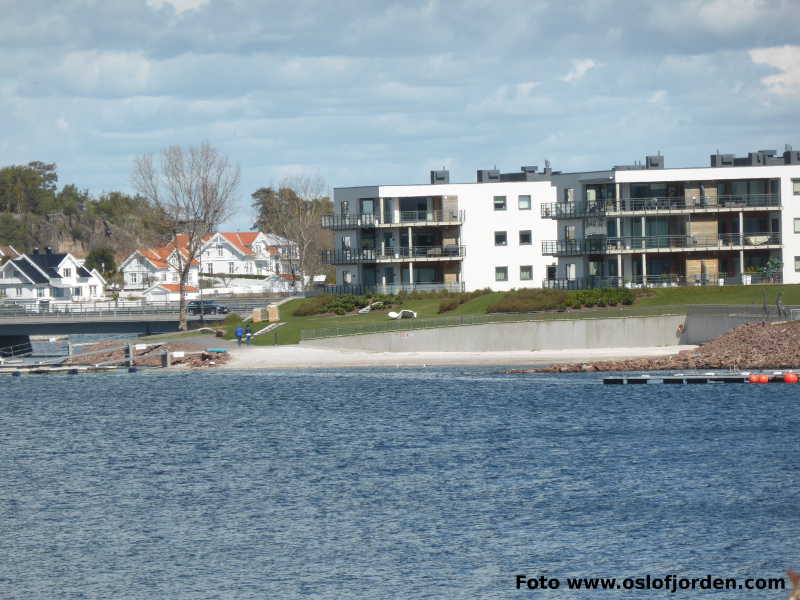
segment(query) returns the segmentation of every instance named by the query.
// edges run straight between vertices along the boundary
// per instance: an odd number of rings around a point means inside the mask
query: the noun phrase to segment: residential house
[[[78,302],[99,300],[105,297],[105,280],[96,269],[89,270],[84,267],[82,260],[77,259],[68,253],[55,253],[48,247],[44,253],[40,253],[38,248],[31,254],[23,254],[9,260],[0,267],[0,295],[7,301],[44,306],[54,303]]]

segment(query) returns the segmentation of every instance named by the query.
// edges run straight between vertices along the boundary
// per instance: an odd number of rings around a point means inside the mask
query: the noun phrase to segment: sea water
[[[726,577],[781,577],[786,567],[800,568],[800,447],[798,423],[800,385],[603,386],[598,375],[504,375],[496,367],[242,372],[143,372],[117,375],[33,376],[0,379],[0,598],[248,599],[519,598],[787,597],[787,592],[707,591],[701,592],[567,591],[566,577]],[[516,585],[517,575],[561,580],[559,589],[533,591]]]

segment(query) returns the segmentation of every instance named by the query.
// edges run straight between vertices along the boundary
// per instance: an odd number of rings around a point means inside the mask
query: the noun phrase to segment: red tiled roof
[[[245,254],[252,254],[254,253],[251,246],[259,234],[259,232],[221,232],[220,234]]]
[[[181,290],[179,284],[161,283],[157,287],[162,287],[168,291],[177,293]],[[200,291],[195,286],[186,285],[183,289],[187,292],[195,292]]]

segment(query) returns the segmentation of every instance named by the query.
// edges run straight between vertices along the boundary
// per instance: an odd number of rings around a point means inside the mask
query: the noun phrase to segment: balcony
[[[622,287],[633,288],[640,288],[700,286],[722,286],[739,285],[778,284],[782,283],[782,275],[778,273],[771,274],[763,273],[728,274],[724,273],[716,273],[711,276],[707,274],[690,276],[678,274],[667,274],[627,277],[587,277],[571,279],[552,279],[542,281],[542,288],[566,290],[575,290]]]
[[[723,250],[762,249],[781,248],[781,233],[765,232],[762,233],[730,234],[720,234],[712,236],[680,235],[652,236],[641,237],[627,236],[612,238],[607,238],[607,252],[611,254],[619,254],[649,252],[674,252]]]
[[[464,211],[431,211],[424,210],[420,211],[405,211],[384,215],[384,220],[377,214],[345,215],[326,215],[322,217],[321,225],[323,229],[336,230],[358,229],[382,227],[383,228],[403,226],[442,226],[460,224],[464,222]]]
[[[323,215],[321,225],[323,229],[338,230],[365,228],[373,228],[377,225],[379,220],[377,215],[371,214],[365,214],[361,215]]]
[[[599,238],[589,238],[581,240],[552,240],[542,241],[542,254],[546,255],[563,257],[590,254],[602,254],[606,252],[606,240],[603,236]]]
[[[559,219],[580,218],[590,216],[603,216],[606,212],[606,208],[604,204],[592,202],[591,204],[584,202],[557,202],[555,203],[543,203],[540,208],[540,214],[541,218]]]
[[[333,265],[356,264],[383,262],[398,262],[419,261],[417,262],[459,260],[465,256],[466,246],[448,245],[449,246],[401,248],[394,249],[388,248],[382,251],[378,249],[346,250],[335,250],[323,251],[321,255],[322,263]]]
[[[684,197],[630,198],[621,199],[618,211],[615,203],[609,203],[606,209],[606,216],[616,216],[636,214],[644,215],[651,214],[681,214],[715,212],[734,212],[742,210],[780,210],[781,206],[779,194],[754,194],[752,195],[724,195],[709,197],[694,197],[688,199]]]

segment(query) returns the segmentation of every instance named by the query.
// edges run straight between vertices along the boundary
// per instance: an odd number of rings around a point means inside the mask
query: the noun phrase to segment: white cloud
[[[572,61],[572,68],[565,76],[561,77],[561,80],[568,83],[573,83],[583,78],[591,69],[603,66],[602,64],[597,62],[592,59],[576,59]]]
[[[170,5],[177,15],[190,10],[195,10],[208,4],[209,0],[146,0],[146,4],[152,8],[156,9],[160,9],[165,5]]]
[[[782,96],[795,96],[800,95],[800,46],[787,46],[754,49],[749,52],[750,58],[754,63],[768,65],[781,72],[761,78],[761,81],[770,92]]]

